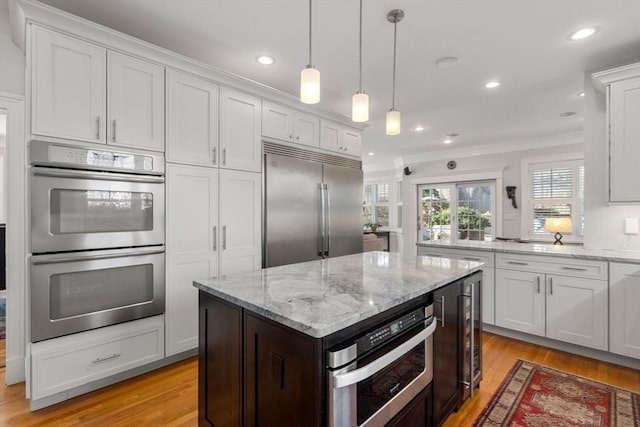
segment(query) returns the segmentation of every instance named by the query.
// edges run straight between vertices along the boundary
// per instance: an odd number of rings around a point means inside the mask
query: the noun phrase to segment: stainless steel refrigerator
[[[270,267],[362,252],[362,195],[363,177],[360,162],[326,154],[316,153],[265,142],[264,155],[264,186],[263,267]]]

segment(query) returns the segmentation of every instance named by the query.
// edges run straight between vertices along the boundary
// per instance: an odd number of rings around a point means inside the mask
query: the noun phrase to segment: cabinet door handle
[[[553,294],[553,281],[551,277],[549,277],[549,290],[551,297]]]
[[[212,246],[213,251],[216,251],[217,249],[217,226],[213,226],[213,248]]]
[[[563,266],[562,269],[566,270],[577,271],[589,271],[585,268],[567,267]]]
[[[444,295],[443,295],[438,302],[441,304],[441,316],[440,320],[441,322],[441,327],[444,328],[445,326],[445,321],[444,317],[445,311],[445,299]]]
[[[226,148],[223,148],[222,153],[222,164],[225,165],[226,165]]]
[[[293,134],[290,134],[289,137],[289,139],[293,139]]]
[[[113,119],[112,124],[112,141],[115,142],[116,142],[116,119]]]
[[[102,362],[116,358],[122,355],[120,354],[122,353],[114,353],[109,356],[103,357],[99,357],[92,361],[92,364],[94,364]]]
[[[96,139],[99,140],[100,140],[101,133],[100,130],[100,123],[101,121],[100,116],[97,116],[96,119],[96,124],[97,128],[96,133]]]
[[[223,225],[222,230],[223,238],[222,245],[222,249],[225,250],[226,250],[227,232],[227,226],[225,225]]]
[[[538,276],[536,277],[537,287],[537,292],[539,295],[541,291],[540,286],[540,276]]]
[[[515,265],[528,265],[528,263],[524,262],[509,261],[506,263],[510,264]]]
[[[477,261],[479,262],[482,260],[478,258],[468,257],[463,257],[463,260],[473,261]]]
[[[300,135],[296,136],[296,140],[300,140],[300,136],[298,136]]]
[[[216,165],[217,161],[217,149],[215,146],[212,151],[213,155],[213,165]]]

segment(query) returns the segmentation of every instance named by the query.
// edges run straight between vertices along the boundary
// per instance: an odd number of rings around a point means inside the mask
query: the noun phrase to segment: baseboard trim
[[[640,360],[604,351],[581,346],[550,339],[491,325],[483,324],[484,331],[530,343],[543,346],[562,351],[626,367],[638,370],[640,370]]]
[[[146,373],[169,365],[194,356],[198,355],[198,349],[196,348],[151,363],[143,366],[139,367],[105,378],[98,380],[49,396],[35,400],[31,400],[30,405],[30,410],[35,411],[87,393]]]

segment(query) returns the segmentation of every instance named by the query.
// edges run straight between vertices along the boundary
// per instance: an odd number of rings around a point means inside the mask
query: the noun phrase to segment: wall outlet
[[[639,220],[638,218],[625,218],[625,229],[624,233],[627,234],[636,234],[636,235],[640,233],[640,229]]]

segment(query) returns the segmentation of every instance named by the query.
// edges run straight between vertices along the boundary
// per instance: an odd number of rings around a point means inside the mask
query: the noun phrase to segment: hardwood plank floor
[[[34,426],[38,425],[73,426],[197,426],[197,358],[194,357],[164,368],[32,413],[24,396],[24,384],[5,386],[5,368],[0,368],[0,426]],[[446,427],[470,426],[479,414],[516,360],[520,358],[590,378],[594,380],[640,393],[640,371],[634,370],[486,333],[483,336],[484,377],[479,391],[472,400],[467,400],[458,412],[453,414],[445,423]]]

